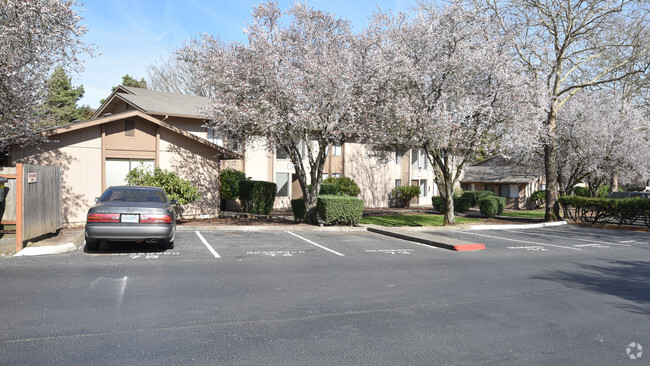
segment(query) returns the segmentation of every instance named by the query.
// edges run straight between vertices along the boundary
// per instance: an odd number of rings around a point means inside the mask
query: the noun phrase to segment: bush
[[[233,200],[239,198],[239,183],[242,181],[247,180],[245,173],[231,168],[226,168],[221,171],[220,176],[220,198],[225,201],[226,200]]]
[[[604,186],[600,186],[597,190],[596,197],[599,198],[607,198],[607,197],[609,193],[610,186],[608,185],[602,185]]]
[[[319,195],[339,195],[340,189],[339,191],[339,187],[337,184],[329,183],[322,183],[320,189]]]
[[[363,214],[363,208],[364,204],[363,200],[354,197],[346,196],[324,195],[317,197],[317,209],[320,217],[329,224],[356,225],[360,222]]]
[[[303,198],[297,198],[299,199],[295,199],[291,200],[291,205],[294,217],[296,220],[303,221],[305,220],[306,212],[305,199]]]
[[[588,187],[579,187],[579,186],[573,188],[573,192],[575,196],[586,197],[590,197],[590,192]]]
[[[453,196],[454,206],[454,211],[464,213],[462,212],[467,212],[472,205],[474,195],[468,195],[464,193],[462,197]],[[433,196],[432,199],[433,208],[440,213],[444,213],[444,203],[441,196]]]
[[[497,215],[501,215],[503,212],[505,208],[506,202],[506,198],[504,197],[494,196],[493,198],[497,200],[498,206],[498,208]]]
[[[390,194],[389,201],[392,201],[394,206],[397,207],[406,208],[410,206],[410,203],[413,198],[418,197],[421,193],[419,186],[398,186],[393,189]]]
[[[472,205],[472,198],[464,195],[460,197],[453,197],[454,203],[454,208],[456,212],[460,212],[462,213],[467,212]]]
[[[254,214],[269,215],[272,209],[277,191],[277,185],[272,182],[250,180],[240,181],[239,190],[240,195],[239,195],[243,211]]]
[[[546,190],[538,190],[540,191],[536,191],[531,195],[530,200],[533,204],[536,209],[541,207],[545,202],[546,194]]]
[[[441,196],[433,196],[432,199],[432,204],[434,209],[439,212],[442,213],[444,212],[444,204]]]
[[[143,165],[140,165],[129,172],[126,177],[126,180],[129,185],[151,186],[163,188],[170,199],[178,200],[179,204],[184,205],[195,201],[201,197],[197,187],[193,186],[190,181],[180,178],[177,173],[158,168],[156,168],[152,171]]]
[[[560,196],[559,201],[563,208],[566,216],[573,221],[577,221],[600,224],[611,222],[616,222],[619,224],[632,224],[637,221],[643,222],[648,227],[650,227],[650,199],[637,198],[627,199],[618,199],[592,198],[573,196]]]
[[[338,186],[338,194],[351,196],[355,197],[360,194],[361,191],[355,181],[348,177],[329,177],[322,183],[335,184]]]
[[[480,211],[480,213],[489,218],[498,215],[499,209],[499,200],[496,199],[496,197],[488,197],[480,199],[478,202]]]

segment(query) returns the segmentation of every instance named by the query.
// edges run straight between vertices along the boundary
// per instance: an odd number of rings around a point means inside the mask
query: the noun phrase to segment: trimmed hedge
[[[328,224],[338,224],[355,226],[360,222],[362,217],[364,204],[363,200],[353,197],[347,196],[323,195],[317,197],[317,209],[320,217]]]
[[[254,214],[269,215],[272,209],[277,191],[277,185],[272,182],[250,180],[240,181],[239,188],[239,195],[243,211]]]
[[[600,224],[615,222],[619,224],[633,224],[638,221],[643,223],[650,228],[650,199],[637,198],[627,199],[618,199],[592,198],[573,196],[560,196],[559,201],[563,208],[566,216],[573,221],[577,221]]]
[[[299,221],[303,221],[305,220],[306,212],[305,199],[301,197],[301,198],[291,200],[291,205],[293,214],[295,219]]]

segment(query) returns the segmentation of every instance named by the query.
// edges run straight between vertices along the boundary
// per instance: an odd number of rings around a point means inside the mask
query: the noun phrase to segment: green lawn
[[[543,219],[545,216],[545,212],[543,211],[510,211],[506,212],[502,212],[501,216],[512,217],[534,218],[539,218]]]
[[[380,216],[366,217],[361,220],[361,224],[373,224],[383,226],[443,226],[443,215],[393,215],[391,216]],[[454,217],[457,224],[472,223],[477,223],[481,220],[475,219],[470,219],[458,217]]]

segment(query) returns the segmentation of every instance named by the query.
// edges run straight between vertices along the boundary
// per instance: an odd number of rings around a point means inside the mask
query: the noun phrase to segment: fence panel
[[[53,166],[44,166],[24,164],[23,169],[23,223],[22,227],[23,231],[22,240],[29,240],[47,233],[55,232],[62,227],[62,168]]]

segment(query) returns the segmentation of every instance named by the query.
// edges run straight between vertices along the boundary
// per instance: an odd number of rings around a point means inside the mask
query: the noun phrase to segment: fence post
[[[24,180],[23,173],[23,163],[17,163],[16,166],[16,254],[23,249],[23,226],[24,222],[23,217],[23,184]]]

